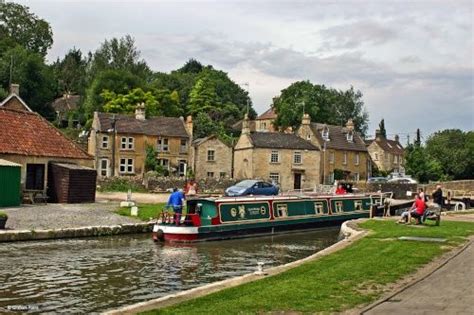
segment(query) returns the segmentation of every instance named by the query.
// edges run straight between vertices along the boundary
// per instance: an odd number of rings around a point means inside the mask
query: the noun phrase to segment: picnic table
[[[42,203],[47,204],[47,201],[48,197],[44,192],[43,190],[23,190],[23,203],[31,203],[29,204]]]

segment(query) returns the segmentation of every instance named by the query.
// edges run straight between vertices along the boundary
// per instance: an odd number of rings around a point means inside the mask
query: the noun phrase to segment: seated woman
[[[412,217],[413,217],[417,220],[417,224],[419,224],[420,220],[423,215],[426,208],[426,204],[425,203],[424,198],[421,194],[417,194],[416,197],[415,201],[412,206],[408,211],[403,212],[401,218],[398,222],[399,223],[406,223],[410,222],[411,218]]]
[[[342,185],[343,184],[338,184],[337,189],[336,188],[335,194],[339,194],[338,195],[342,194],[346,194],[346,191]]]

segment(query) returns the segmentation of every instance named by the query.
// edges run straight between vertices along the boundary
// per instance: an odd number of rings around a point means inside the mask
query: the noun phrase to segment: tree
[[[151,171],[155,171],[157,169],[158,165],[156,157],[157,152],[156,151],[154,146],[147,143],[146,145],[145,152],[146,150],[145,167],[145,172]]]
[[[58,83],[59,93],[62,94],[67,93],[84,95],[86,87],[86,77],[87,59],[83,57],[82,53],[79,49],[73,48],[66,54],[62,60],[58,59],[52,66],[54,70],[55,76]]]
[[[416,137],[414,143],[414,144],[416,147],[420,147],[421,145],[421,133],[419,127],[416,132]]]
[[[105,112],[122,113],[133,113],[135,110],[137,105],[143,103],[145,106],[145,112],[148,117],[159,115],[163,113],[158,111],[158,102],[151,92],[145,92],[140,88],[136,88],[125,94],[117,94],[108,90],[104,90],[101,94],[102,99],[106,102],[103,108]]]
[[[381,135],[386,138],[387,137],[384,121],[384,119],[382,119],[379,124],[379,128],[380,132]]]
[[[10,68],[12,57],[14,62],[12,74],[12,82],[20,84],[20,96],[28,105],[32,110],[37,112],[51,121],[55,118],[54,112],[50,105],[56,95],[56,82],[55,82],[52,69],[44,64],[44,59],[40,54],[32,52],[19,45],[0,53],[0,86],[7,91],[10,81]]]
[[[53,43],[53,35],[49,23],[34,14],[29,12],[29,8],[15,3],[9,2],[7,3],[0,3],[0,38],[8,38],[10,41],[20,45],[26,49],[32,52],[38,53],[44,57]]]
[[[431,158],[435,160],[441,165],[443,173],[448,177],[455,179],[474,179],[474,131],[464,132],[458,129],[449,129],[447,130],[439,131],[429,136],[426,142],[426,154]]]
[[[427,155],[424,146],[411,145],[406,148],[406,152],[405,164],[406,172],[411,175],[415,178],[420,182],[425,183],[431,180],[438,180],[443,178],[443,173],[441,165],[438,161],[434,159]]]
[[[343,125],[347,122],[349,118],[353,119],[356,129],[364,135],[367,131],[368,115],[364,108],[362,98],[362,92],[353,90],[353,87],[346,91],[331,89],[326,88],[324,85],[314,85],[309,81],[299,81],[292,84],[281,92],[280,96],[275,99],[273,104],[278,116],[274,124],[281,129],[286,129],[287,127],[298,128],[301,123],[304,108],[304,112],[308,114],[313,122],[324,123],[336,125]]]
[[[177,72],[184,73],[192,73],[196,74],[200,73],[203,69],[204,68],[202,64],[198,61],[194,59],[190,58],[183,66],[177,70]]]

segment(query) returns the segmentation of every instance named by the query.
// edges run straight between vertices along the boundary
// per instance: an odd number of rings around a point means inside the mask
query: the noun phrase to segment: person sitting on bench
[[[411,221],[411,217],[413,217],[417,220],[417,224],[421,223],[421,217],[422,217],[424,213],[426,208],[426,204],[424,200],[423,201],[423,196],[417,193],[415,201],[412,206],[409,210],[402,213],[402,216],[398,223],[408,223]]]

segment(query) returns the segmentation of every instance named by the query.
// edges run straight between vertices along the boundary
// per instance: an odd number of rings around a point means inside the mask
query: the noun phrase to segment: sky
[[[406,142],[408,134],[412,140],[418,127],[424,139],[434,132],[443,129],[459,128],[466,131],[474,129],[474,1],[347,1],[159,1],[17,0],[16,2],[29,6],[31,11],[52,24],[54,43],[47,56],[50,62],[62,57],[72,47],[80,48],[83,52],[94,51],[104,40],[129,34],[134,37],[142,57],[154,71],[168,72],[182,66],[188,59],[193,58],[227,72],[232,80],[249,91],[256,112],[262,113],[269,108],[274,96],[295,81],[305,80],[339,89],[355,88],[362,91],[366,109],[369,113],[369,136],[374,134],[380,120],[384,118],[388,136],[399,134],[402,143]]]

